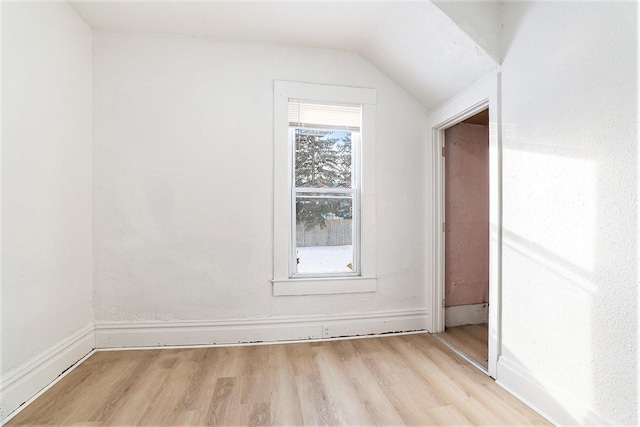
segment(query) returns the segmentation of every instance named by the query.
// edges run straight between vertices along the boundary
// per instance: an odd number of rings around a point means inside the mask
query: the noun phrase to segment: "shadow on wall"
[[[515,357],[508,347],[503,346],[502,350],[504,354],[508,355],[509,360],[518,365],[519,373],[524,376],[529,380],[529,384],[539,391],[538,396],[544,396],[550,398],[546,398],[543,405],[532,405],[536,409],[544,408],[544,415],[554,416],[554,419],[548,421],[559,421],[566,425],[577,425],[584,424],[584,420],[581,421],[572,415],[564,408],[564,404],[556,399],[550,397],[555,395],[555,391],[541,382],[535,379],[536,375],[530,371],[524,362]],[[496,382],[502,386],[507,386],[508,391],[513,392],[519,396],[518,390],[509,390],[508,385],[503,384],[499,381]],[[524,402],[528,404],[532,404],[532,402]]]
[[[591,421],[584,416],[602,418],[603,422],[635,424],[638,420],[633,399],[638,396],[637,361],[638,338],[637,309],[638,257],[636,239],[638,235],[637,198],[637,165],[629,159],[637,159],[637,148],[624,140],[613,143],[597,140],[597,136],[582,140],[569,136],[556,135],[558,139],[534,140],[512,139],[505,152],[505,227],[503,231],[503,297],[506,313],[504,328],[502,355],[526,370],[543,390],[552,389],[564,396],[571,407],[554,407],[559,422],[580,424]],[[527,131],[505,127],[505,134],[526,135]]]
[[[504,244],[503,251],[503,343],[538,380],[573,398],[576,410],[596,422],[637,425],[638,420],[638,163],[637,130],[638,97],[638,2],[502,2],[502,108]]]

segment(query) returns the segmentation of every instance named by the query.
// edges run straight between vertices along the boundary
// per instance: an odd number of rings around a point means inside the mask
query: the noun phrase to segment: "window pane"
[[[351,132],[341,131],[316,130],[295,128],[295,187],[330,188],[350,188],[352,184],[351,162],[352,158]]]
[[[352,195],[300,194],[296,196],[296,273],[326,273],[353,272],[353,244]]]

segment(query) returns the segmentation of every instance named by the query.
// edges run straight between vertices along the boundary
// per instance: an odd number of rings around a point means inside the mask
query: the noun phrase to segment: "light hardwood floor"
[[[445,333],[436,334],[443,339],[470,358],[475,361],[486,369],[488,369],[488,324],[479,324],[477,325],[468,325],[446,328]]]
[[[8,425],[350,425],[535,425],[548,423],[538,415],[428,333],[385,337],[304,343],[184,349],[101,351],[94,354],[10,421]]]

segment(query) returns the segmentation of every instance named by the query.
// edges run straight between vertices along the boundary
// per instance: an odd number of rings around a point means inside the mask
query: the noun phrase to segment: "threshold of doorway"
[[[432,333],[431,335],[449,348],[472,365],[481,371],[486,375],[489,376],[488,370],[479,363],[473,359],[468,356],[459,349],[440,336],[436,333]]]

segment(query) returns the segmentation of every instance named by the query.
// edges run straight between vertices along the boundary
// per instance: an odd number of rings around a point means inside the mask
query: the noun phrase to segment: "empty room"
[[[1,1],[1,37],[0,425],[638,425],[640,404],[639,274],[640,270],[638,56],[639,7],[636,1],[269,1]]]

